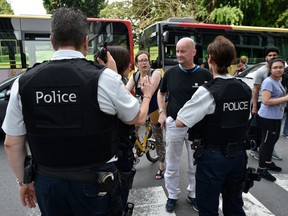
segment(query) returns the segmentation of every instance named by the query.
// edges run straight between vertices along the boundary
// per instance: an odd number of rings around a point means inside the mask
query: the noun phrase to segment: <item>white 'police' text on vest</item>
[[[239,101],[237,102],[229,102],[223,103],[223,109],[224,113],[226,111],[233,111],[244,110],[248,110],[249,108],[249,101]]]
[[[36,104],[54,104],[71,103],[76,103],[77,101],[77,94],[73,92],[63,92],[60,90],[53,90],[49,92],[37,91],[35,93]]]

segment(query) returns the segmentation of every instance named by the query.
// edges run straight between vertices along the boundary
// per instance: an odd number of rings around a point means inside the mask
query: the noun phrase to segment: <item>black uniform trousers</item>
[[[218,216],[219,198],[220,194],[227,184],[228,184],[234,188],[239,188],[238,192],[237,191],[229,191],[237,194],[222,194],[223,201],[222,206],[223,214],[229,216],[244,216],[243,203],[242,194],[240,189],[242,184],[245,173],[246,167],[246,154],[245,150],[239,150],[236,154],[235,158],[229,159],[225,157],[220,148],[208,148],[210,147],[204,149],[202,156],[196,161],[197,165],[196,176],[196,195],[199,212],[199,216]]]
[[[112,208],[111,201],[112,198],[110,193],[108,193],[104,196],[99,196],[98,194],[99,192],[97,184],[92,184],[66,180],[59,179],[36,173],[35,178],[34,184],[38,203],[42,216],[102,216],[119,215],[111,212]],[[116,170],[114,163],[105,164],[104,169],[102,169],[101,166],[94,169],[92,167],[90,171],[113,172]],[[120,192],[114,203],[115,208],[122,210]],[[115,190],[120,191],[120,184],[118,180],[115,180],[113,186]],[[121,210],[118,214],[121,215]]]

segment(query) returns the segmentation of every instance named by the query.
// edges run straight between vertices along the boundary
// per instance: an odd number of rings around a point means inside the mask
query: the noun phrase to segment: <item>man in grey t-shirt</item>
[[[268,61],[264,66],[260,67],[255,73],[256,73],[254,77],[254,85],[253,90],[256,89],[253,92],[253,97],[255,93],[255,97],[256,105],[254,105],[254,96],[253,99],[253,108],[258,109],[257,110],[256,113],[253,112],[253,110],[252,108],[252,112],[253,114],[257,114],[257,112],[260,107],[260,106],[262,99],[262,94],[260,90],[261,89],[261,85],[265,78],[267,78],[269,70],[269,68]],[[259,90],[257,92],[256,90],[259,86]],[[258,94],[258,97],[256,97],[256,94]]]

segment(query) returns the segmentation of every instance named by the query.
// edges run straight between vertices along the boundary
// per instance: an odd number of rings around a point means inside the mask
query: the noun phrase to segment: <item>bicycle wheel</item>
[[[147,145],[148,151],[146,152],[146,156],[149,161],[153,163],[157,162],[159,159],[156,149],[156,142],[153,136],[152,131],[153,130],[150,130],[147,137]]]

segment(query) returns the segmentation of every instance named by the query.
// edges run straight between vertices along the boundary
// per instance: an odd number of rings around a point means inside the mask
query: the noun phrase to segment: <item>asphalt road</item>
[[[175,215],[179,216],[194,215],[199,215],[191,207],[186,200],[186,195],[187,177],[186,173],[187,165],[187,158],[185,148],[182,153],[180,187],[182,192],[175,211],[175,214],[169,214],[165,212],[164,207],[167,199],[167,195],[165,189],[164,180],[155,180],[155,174],[157,170],[158,163],[153,164],[147,160],[145,156],[140,158],[140,162],[136,166],[137,172],[134,181],[133,188],[131,191],[129,199],[135,203],[134,216],[141,215],[153,216],[156,215]],[[248,194],[244,194],[245,210],[248,216],[267,216],[265,215],[287,216],[288,208],[287,202],[288,198],[288,143],[288,139],[282,136],[281,136],[276,145],[276,149],[282,156],[284,160],[274,162],[284,170],[279,174],[275,173],[277,180],[274,184],[263,179],[261,182],[256,182],[254,186],[249,192]],[[18,193],[18,187],[16,183],[15,178],[11,170],[8,166],[6,155],[5,156],[3,145],[3,139],[0,139],[0,146],[0,216],[36,216],[40,215],[39,209],[29,209],[22,206],[19,200]],[[248,165],[257,168],[257,161],[249,156]]]
[[[281,173],[271,172],[277,179],[277,181],[273,183],[263,179],[259,182],[255,182],[254,187],[250,190],[248,194],[244,194],[244,208],[247,216],[266,216],[270,215],[283,216],[288,216],[288,207],[287,203],[288,197],[288,146],[288,139],[282,135],[275,146],[276,150],[283,158],[282,162],[274,160],[275,163],[283,169]],[[154,178],[157,168],[157,164],[152,164],[144,157],[141,158],[141,162],[136,166],[137,172],[133,187],[136,191],[142,188],[147,188],[161,186],[164,190],[167,197],[167,194],[165,188],[164,180],[155,180]],[[187,166],[187,158],[185,149],[183,149],[181,164],[180,179],[181,196],[177,203],[177,206],[175,212],[177,216],[198,215],[186,200],[187,174],[186,175]],[[250,156],[248,158],[248,166],[256,168],[258,167],[258,161]],[[163,210],[166,200],[160,203],[165,203],[158,210],[158,212]],[[153,214],[144,214],[147,215],[155,215]],[[162,214],[156,214],[161,216]],[[221,216],[221,209],[220,211],[219,210]]]

